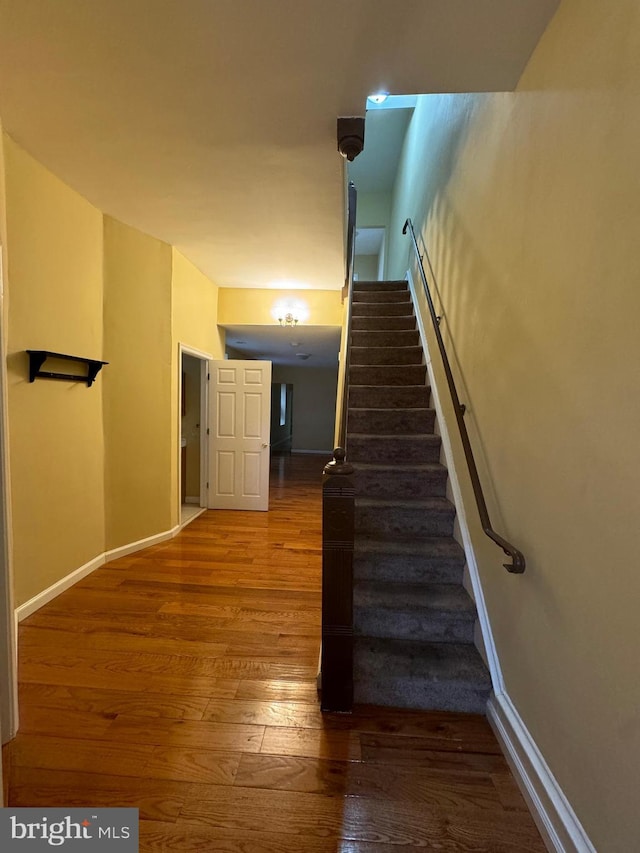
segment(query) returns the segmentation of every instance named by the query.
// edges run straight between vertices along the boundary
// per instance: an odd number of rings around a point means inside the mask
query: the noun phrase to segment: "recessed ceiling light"
[[[301,344],[299,343],[301,342],[294,341],[290,342],[290,346],[293,347],[297,347]]]
[[[389,93],[383,92],[378,92],[380,93],[375,93],[368,96],[368,100],[377,105],[383,104],[389,96]]]
[[[296,353],[297,358],[302,360],[306,360],[310,358],[310,354],[308,353]]]

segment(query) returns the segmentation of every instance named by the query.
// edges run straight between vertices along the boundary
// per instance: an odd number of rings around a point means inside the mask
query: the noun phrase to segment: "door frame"
[[[3,744],[15,737],[18,727],[17,652],[17,622],[14,603],[11,528],[10,485],[8,444],[7,363],[6,353],[4,283],[2,257],[0,252],[0,620],[3,627],[0,630],[0,738]]]
[[[177,449],[178,469],[177,490],[178,524],[181,523],[180,513],[182,504],[180,491],[182,475],[181,433],[182,403],[182,363],[183,355],[188,355],[200,361],[200,494],[200,508],[207,508],[208,447],[208,390],[209,362],[213,359],[213,355],[179,342],[178,363],[178,369],[177,426]]]

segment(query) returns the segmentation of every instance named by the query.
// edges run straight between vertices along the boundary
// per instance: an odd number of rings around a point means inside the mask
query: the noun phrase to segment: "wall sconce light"
[[[274,321],[283,327],[288,327],[292,329],[307,322],[310,317],[310,313],[309,308],[305,301],[294,296],[287,295],[282,298],[277,300],[272,306],[270,313]]]
[[[279,324],[284,327],[293,327],[297,326],[298,322],[298,318],[291,312],[287,312],[283,317],[279,317],[278,320]]]

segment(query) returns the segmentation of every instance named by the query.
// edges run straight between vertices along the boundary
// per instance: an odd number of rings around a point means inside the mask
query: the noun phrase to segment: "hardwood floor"
[[[10,806],[134,806],[140,808],[140,851],[251,853],[380,853],[417,848],[444,851],[545,851],[543,844],[486,720],[482,716],[411,712],[361,707],[352,715],[321,715],[315,689],[320,627],[320,457],[281,457],[273,462],[270,513],[216,511],[203,514],[173,540],[109,563],[26,619],[20,627],[19,657],[21,730],[4,755]]]

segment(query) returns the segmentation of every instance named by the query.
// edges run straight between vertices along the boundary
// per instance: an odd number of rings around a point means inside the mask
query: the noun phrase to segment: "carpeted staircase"
[[[429,406],[430,390],[426,383],[426,369],[407,282],[354,282],[348,423],[348,459],[354,464],[356,485],[354,577],[354,702],[402,707],[484,712],[491,685],[489,675],[473,641],[476,607],[462,585],[465,554],[452,535],[456,509],[446,498],[447,470],[440,462],[440,437],[434,432],[435,412]]]

